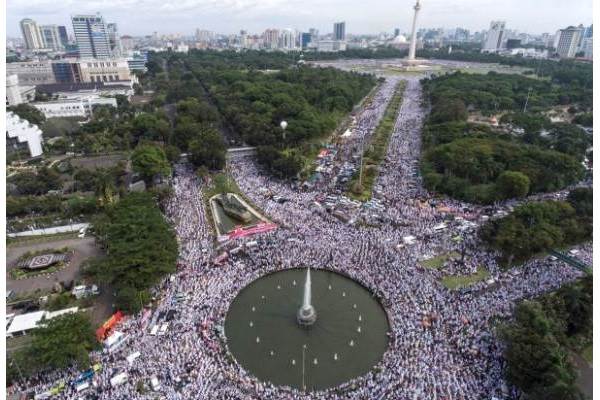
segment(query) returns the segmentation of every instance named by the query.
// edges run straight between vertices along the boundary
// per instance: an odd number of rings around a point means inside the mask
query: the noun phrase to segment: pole
[[[302,384],[303,390],[306,390],[305,379],[305,354],[306,344],[304,344],[302,350]]]
[[[364,149],[364,139],[361,143],[361,156],[360,160],[359,179],[359,186],[361,189],[362,191],[362,183],[363,167]]]
[[[524,103],[523,113],[525,113],[527,108],[529,99],[532,89],[532,86],[531,88],[530,86],[527,94],[525,105]]]
[[[16,367],[19,374],[20,379],[20,383],[22,384],[26,381],[24,379],[20,368],[14,357],[8,352],[7,351],[7,356],[9,356],[10,357],[12,362]]]

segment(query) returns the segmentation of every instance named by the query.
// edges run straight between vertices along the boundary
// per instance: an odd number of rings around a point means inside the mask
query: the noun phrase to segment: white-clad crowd
[[[253,238],[259,244],[229,257],[221,266],[212,265],[214,237],[202,201],[202,184],[189,167],[178,166],[174,180],[174,195],[166,206],[166,214],[175,227],[180,247],[180,268],[154,290],[158,300],[149,323],[138,316],[129,317],[119,329],[129,336],[127,345],[114,354],[95,353],[91,356],[104,367],[94,378],[96,385],[88,393],[99,399],[153,399],[157,394],[138,390],[138,383],[156,375],[161,384],[160,393],[167,399],[347,399],[465,400],[516,397],[517,393],[506,384],[503,377],[502,345],[492,332],[492,319],[509,316],[516,302],[556,288],[581,276],[580,272],[558,261],[538,259],[516,268],[501,270],[495,262],[496,255],[485,250],[473,231],[460,231],[458,223],[449,223],[444,230],[433,232],[433,227],[445,221],[449,212],[476,220],[484,213],[484,208],[449,200],[433,200],[422,187],[416,170],[421,144],[420,134],[425,112],[422,108],[420,86],[416,78],[409,78],[403,103],[376,186],[375,196],[385,205],[386,220],[378,226],[345,225],[327,213],[317,212],[312,205],[321,192],[297,190],[262,173],[252,158],[232,159],[229,169],[246,196],[280,227],[276,231]],[[309,394],[259,381],[242,368],[226,350],[223,326],[229,304],[244,286],[270,271],[305,266],[339,271],[361,282],[379,297],[387,312],[390,324],[390,344],[382,360],[371,372],[336,388]],[[371,102],[357,117],[359,134],[353,142],[340,145],[340,163],[362,149],[361,140],[368,140],[393,92],[395,81],[383,83]],[[473,273],[480,266],[486,267],[495,284],[477,283],[468,291],[450,291],[439,283],[442,275]],[[18,385],[20,389],[31,388],[40,393],[55,385],[57,381],[73,379],[79,371],[69,370],[49,373]],[[438,270],[424,268],[420,263],[424,255],[446,254],[454,251],[464,256],[463,262],[451,260]],[[169,328],[163,336],[150,335],[149,326],[169,320]],[[128,381],[114,388],[109,379],[119,372],[128,372]],[[290,200],[282,205],[265,196],[265,188]],[[55,398],[78,399],[74,389],[68,388]],[[591,259],[590,244],[580,247],[580,258]],[[399,247],[406,235],[416,237],[415,244]],[[130,366],[125,357],[137,350],[141,354]],[[494,211],[515,205],[511,202],[493,207]]]

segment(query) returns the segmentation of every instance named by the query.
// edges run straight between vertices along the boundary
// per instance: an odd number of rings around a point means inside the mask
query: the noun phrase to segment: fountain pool
[[[229,307],[225,322],[225,334],[230,352],[244,368],[259,379],[278,385],[285,385],[308,391],[322,390],[340,385],[370,371],[380,360],[387,347],[389,326],[385,311],[369,290],[350,278],[327,270],[310,270],[310,276],[305,269],[290,269],[269,274],[254,281],[240,291]],[[298,312],[308,303],[319,314],[308,326],[298,321]],[[311,288],[307,299],[306,286]],[[311,281],[307,286],[307,275]]]

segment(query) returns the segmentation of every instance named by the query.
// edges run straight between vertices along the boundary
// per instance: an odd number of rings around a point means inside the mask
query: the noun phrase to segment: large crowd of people
[[[275,180],[262,172],[250,156],[232,160],[228,168],[246,196],[280,227],[276,231],[228,244],[231,248],[250,240],[258,243],[232,255],[219,267],[211,262],[226,247],[214,251],[214,236],[203,202],[203,183],[188,166],[178,166],[173,183],[174,194],[166,206],[166,214],[175,227],[180,247],[179,270],[155,288],[155,309],[129,318],[118,328],[129,337],[125,347],[114,353],[94,352],[91,357],[104,368],[94,377],[94,387],[88,391],[99,399],[152,399],[156,394],[139,386],[154,377],[161,383],[160,393],[167,399],[401,399],[467,400],[516,397],[517,393],[503,379],[502,344],[492,331],[492,320],[509,317],[516,302],[554,289],[581,276],[581,272],[557,260],[537,259],[522,266],[504,270],[495,263],[496,255],[483,249],[473,230],[463,230],[460,220],[479,222],[483,216],[513,204],[502,204],[491,210],[450,200],[433,200],[422,187],[417,171],[420,146],[420,132],[426,110],[422,108],[420,85],[417,79],[409,77],[387,155],[375,184],[374,196],[385,206],[386,220],[376,227],[346,224],[312,206],[321,192],[298,190],[287,183]],[[227,349],[224,322],[229,305],[241,289],[264,274],[277,270],[307,266],[338,271],[357,280],[379,297],[387,313],[390,325],[389,346],[382,359],[371,372],[335,388],[311,393],[259,381],[235,361]],[[359,141],[375,127],[392,92],[389,83],[381,86],[364,118],[359,118]],[[439,282],[444,275],[473,273],[479,267],[486,268],[491,279],[474,284],[469,291],[449,290]],[[77,376],[77,371],[69,370],[45,375],[16,386],[21,389],[28,387],[41,394],[62,379],[68,380]],[[421,262],[425,258],[452,253],[461,255],[450,259],[438,270],[424,267]],[[121,372],[127,372],[128,381],[113,387],[110,378]],[[151,335],[150,328],[169,321],[165,335]],[[289,200],[282,204],[266,196],[264,188]],[[74,388],[68,388],[55,398],[78,398]],[[580,246],[580,257],[590,259],[591,245]],[[131,364],[125,357],[135,352],[141,353]],[[402,241],[407,235],[416,238],[410,245]],[[462,218],[448,221],[449,214]]]

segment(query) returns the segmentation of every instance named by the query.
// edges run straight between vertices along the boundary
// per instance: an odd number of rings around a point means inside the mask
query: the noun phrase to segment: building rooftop
[[[99,90],[97,91],[116,89],[128,89],[132,87],[130,81],[114,81],[112,82],[93,82],[71,83],[41,84],[36,86],[36,90],[43,93],[70,92],[75,92],[85,90]]]

